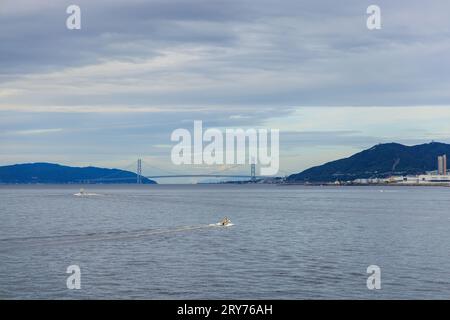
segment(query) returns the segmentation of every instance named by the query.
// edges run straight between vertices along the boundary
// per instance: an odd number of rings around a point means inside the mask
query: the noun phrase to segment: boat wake
[[[72,195],[82,197],[95,196],[100,196],[100,194],[92,193],[76,193]]]
[[[210,224],[208,225],[184,226],[170,228],[163,228],[147,229],[127,231],[98,232],[83,234],[67,235],[45,236],[32,237],[10,238],[0,239],[0,250],[7,249],[24,248],[40,246],[61,245],[68,245],[87,242],[109,241],[139,239],[153,236],[170,234],[197,230],[206,229],[213,227],[227,227],[232,225],[223,226],[219,224]]]
[[[209,224],[209,226],[214,227],[230,227],[235,225],[233,223],[229,223],[224,225],[221,223],[216,223],[214,224]]]

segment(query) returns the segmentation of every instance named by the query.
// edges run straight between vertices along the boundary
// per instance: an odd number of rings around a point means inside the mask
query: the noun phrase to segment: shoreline
[[[181,183],[175,184],[100,184],[102,183],[92,184],[50,183],[16,183],[12,184],[4,183],[0,183],[0,188],[11,187],[54,187],[61,186],[77,188],[82,187],[88,188],[93,187],[113,187],[118,186],[134,188],[153,188],[161,186],[165,187],[170,186],[207,186],[211,185],[232,186],[273,186],[288,187],[292,186],[313,187],[395,187],[443,187],[450,188],[450,184],[345,184],[323,183],[309,183],[307,184],[303,183],[232,183],[208,183],[186,184]]]
[[[450,184],[344,184],[322,183],[312,183],[308,184],[302,183],[283,183],[277,185],[284,186],[310,186],[333,187],[372,187],[370,186],[377,187],[450,187]]]

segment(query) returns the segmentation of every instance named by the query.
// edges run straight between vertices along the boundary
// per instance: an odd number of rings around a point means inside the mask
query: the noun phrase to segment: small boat
[[[212,224],[209,224],[209,226],[214,227],[230,227],[234,225],[229,218],[225,217],[220,221],[216,223]]]
[[[232,225],[232,224],[231,220],[227,217],[225,217],[217,224],[223,226],[228,226]]]
[[[79,193],[76,193],[73,195],[78,196],[85,196],[86,194],[84,189],[82,188],[81,187]]]

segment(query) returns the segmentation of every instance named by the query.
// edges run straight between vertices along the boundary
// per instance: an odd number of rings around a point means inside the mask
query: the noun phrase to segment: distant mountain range
[[[356,154],[350,157],[326,163],[289,176],[286,181],[296,183],[313,183],[341,181],[351,181],[356,179],[373,178],[384,178],[393,175],[415,175],[437,170],[437,157],[444,154],[450,157],[450,144],[433,142],[427,144],[408,146],[396,143],[380,144]],[[19,184],[42,183],[68,184],[83,183],[102,183],[106,184],[129,183],[136,183],[136,173],[117,169],[111,169],[92,167],[72,167],[49,163],[31,163],[27,164],[19,164],[0,167],[0,183]],[[142,184],[156,184],[155,181],[142,177]]]
[[[308,169],[300,173],[294,174],[288,177],[288,182],[333,182],[337,180],[342,181],[351,181],[355,179],[374,178],[382,178],[394,175],[413,175],[425,173],[429,171],[437,170],[437,157],[444,154],[450,155],[450,144],[432,142],[431,143],[413,146],[407,146],[396,143],[380,144],[347,158],[334,161]]]
[[[19,184],[24,184],[37,183],[48,184],[52,183],[59,184],[94,183],[114,184],[121,183],[136,183],[137,175],[133,172],[116,169],[111,169],[92,167],[72,167],[49,163],[30,163],[28,164],[19,164],[0,167],[0,183]],[[147,184],[156,184],[155,181],[142,177],[142,183]]]

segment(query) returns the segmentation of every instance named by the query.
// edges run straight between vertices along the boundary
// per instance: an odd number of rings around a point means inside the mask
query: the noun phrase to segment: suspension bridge
[[[123,181],[127,183],[135,182],[137,184],[141,184],[145,183],[145,179],[165,179],[188,178],[214,178],[243,179],[247,179],[247,181],[255,182],[259,179],[266,178],[268,177],[256,176],[256,164],[249,164],[250,170],[249,174],[240,173],[226,173],[232,170],[238,168],[246,167],[246,165],[235,165],[224,167],[212,172],[204,173],[169,172],[146,162],[139,158],[137,161],[123,168],[119,168],[115,172],[103,177],[99,178],[84,180],[81,182],[88,183],[106,183],[110,181]],[[143,173],[143,167],[152,168],[152,172],[158,172],[158,174],[151,174],[147,175]],[[124,171],[131,173],[125,177],[121,177],[118,175],[123,175]]]

